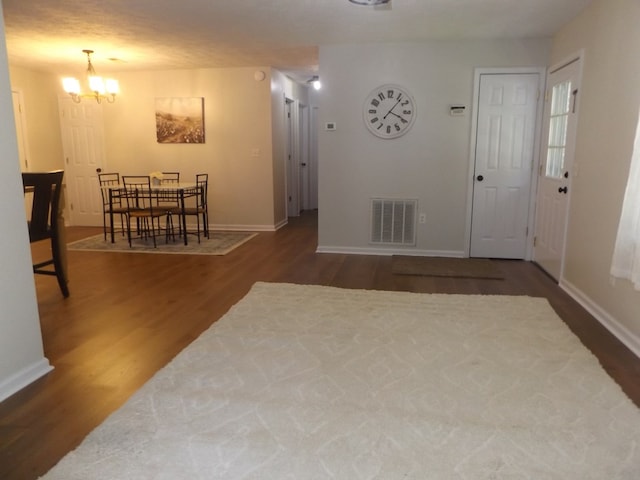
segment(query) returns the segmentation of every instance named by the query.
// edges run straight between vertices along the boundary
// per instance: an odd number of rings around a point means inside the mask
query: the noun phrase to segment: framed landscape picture
[[[185,143],[198,144],[205,143],[204,116],[204,98],[200,97],[194,97],[192,98],[156,98],[155,102],[156,132],[158,143]]]

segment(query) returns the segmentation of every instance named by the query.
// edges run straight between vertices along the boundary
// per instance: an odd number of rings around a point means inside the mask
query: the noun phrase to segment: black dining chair
[[[64,253],[66,246],[60,234],[61,230],[65,226],[59,224],[60,204],[64,171],[59,171],[37,173],[33,172],[26,172],[22,173],[25,196],[31,196],[31,207],[27,221],[30,241],[32,243],[48,239],[51,243],[51,259],[33,264],[33,273],[38,274],[56,276],[59,286],[64,297],[68,297],[69,293]]]
[[[158,207],[157,198],[157,193],[154,193],[151,187],[151,180],[150,176],[123,175],[122,179],[127,208],[127,219],[126,224],[128,241],[130,247],[132,246],[131,227],[131,221],[135,219],[139,233],[144,239],[152,237],[154,247],[157,247],[156,236],[161,230],[160,219],[168,215],[166,209]]]
[[[113,172],[105,173],[99,168],[96,170],[101,192],[103,215],[103,231],[105,242],[107,238],[107,217],[113,220],[113,216],[118,215],[120,218],[121,232],[124,237],[125,231],[124,223],[127,211],[127,207],[124,203],[118,188],[120,185],[120,177],[119,173]],[[112,221],[110,221],[110,229],[113,230],[114,226]],[[107,187],[112,187],[110,192]],[[111,198],[108,197],[111,193]]]
[[[197,193],[195,196],[195,205],[185,206],[184,211],[180,212],[186,216],[195,216],[196,220],[196,234],[200,244],[200,233],[202,232],[205,238],[209,238],[208,215],[207,197],[208,195],[208,173],[196,174]]]
[[[162,190],[158,192],[157,199],[159,208],[165,209],[168,215],[166,225],[167,233],[171,235],[174,239],[174,227],[173,216],[179,216],[180,208],[180,200],[177,191],[168,190],[162,191]],[[167,186],[176,185],[180,183],[180,172],[166,172],[164,170],[159,184]]]

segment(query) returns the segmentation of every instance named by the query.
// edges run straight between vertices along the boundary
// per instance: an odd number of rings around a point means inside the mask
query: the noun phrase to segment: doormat
[[[190,235],[186,247],[181,238],[177,237],[175,241],[170,241],[166,244],[164,238],[156,238],[158,247],[154,248],[151,238],[145,240],[137,238],[132,240],[131,248],[126,238],[121,235],[115,235],[115,243],[111,243],[108,236],[105,242],[103,233],[67,244],[67,250],[79,251],[119,252],[134,253],[173,254],[212,255],[225,255],[256,236],[258,233],[236,232],[226,232],[212,231],[209,238],[202,237],[199,244],[196,236]]]
[[[412,275],[446,277],[476,278],[491,279],[504,279],[504,275],[496,263],[489,259],[437,257],[411,256],[394,255],[392,258],[392,273],[402,275]]]

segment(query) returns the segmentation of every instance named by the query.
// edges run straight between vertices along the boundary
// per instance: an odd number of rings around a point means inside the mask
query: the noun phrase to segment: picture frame
[[[155,99],[156,136],[158,143],[165,144],[201,144],[205,143],[204,111],[204,97],[161,97]]]

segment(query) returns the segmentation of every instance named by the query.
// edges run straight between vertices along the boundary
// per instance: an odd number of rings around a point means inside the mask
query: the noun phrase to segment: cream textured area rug
[[[199,244],[196,236],[188,235],[188,245],[184,245],[182,238],[176,236],[175,241],[166,242],[164,236],[156,238],[157,247],[154,247],[151,239],[134,238],[130,247],[127,238],[119,233],[115,236],[115,243],[111,243],[108,234],[105,242],[103,234],[93,236],[67,244],[68,250],[102,251],[136,253],[190,254],[198,255],[225,255],[255,237],[258,233],[234,232],[225,232],[211,231],[209,240],[202,235]]]
[[[257,283],[246,297],[174,359],[45,476],[46,480],[139,479],[170,480],[219,479],[414,479],[514,479],[603,480],[640,478],[640,413],[543,299],[526,297],[437,295],[338,289],[328,287]]]

